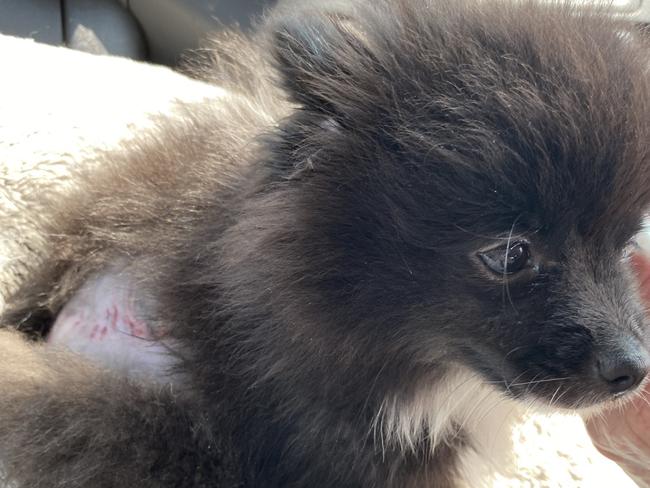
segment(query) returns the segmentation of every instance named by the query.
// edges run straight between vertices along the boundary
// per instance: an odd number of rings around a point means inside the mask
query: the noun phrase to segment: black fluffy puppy
[[[648,54],[635,34],[594,12],[527,2],[398,0],[376,2],[343,15],[317,14],[279,23],[254,43],[232,32],[215,43],[214,66],[208,76],[231,91],[227,100],[179,108],[179,118],[166,121],[118,154],[107,155],[99,170],[77,175],[74,191],[52,197],[42,230],[52,236],[43,263],[9,301],[2,323],[33,333],[43,330],[83,284],[108,273],[136,285],[143,318],[153,330],[164,330],[174,364],[174,385],[124,377],[6,331],[0,337],[0,459],[5,478],[22,487],[450,487],[468,477],[489,453],[511,407],[525,402],[575,409],[592,408],[635,391],[648,370],[647,333],[624,254],[650,200]]]

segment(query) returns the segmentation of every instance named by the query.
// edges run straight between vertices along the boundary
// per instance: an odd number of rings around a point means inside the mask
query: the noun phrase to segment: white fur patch
[[[487,476],[505,463],[512,449],[512,429],[522,413],[520,405],[486,382],[476,374],[464,368],[457,367],[448,373],[445,378],[429,388],[422,388],[410,398],[387,398],[376,420],[376,429],[380,434],[385,445],[396,444],[405,450],[415,450],[423,441],[428,440],[433,452],[439,446],[450,441],[462,432],[471,447],[462,453],[460,464],[462,482],[467,486],[476,487],[484,485]]]
[[[142,306],[143,298],[137,294],[135,285],[129,280],[128,274],[117,269],[112,269],[89,280],[73,297],[65,306],[58,316],[48,338],[48,344],[65,347],[82,355],[99,364],[130,375],[150,377],[162,381],[171,381],[167,372],[173,364],[172,358],[169,354],[170,343],[164,339],[164,334],[152,330],[143,320]]]

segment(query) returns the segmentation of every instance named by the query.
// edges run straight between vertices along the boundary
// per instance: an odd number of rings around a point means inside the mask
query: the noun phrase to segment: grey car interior
[[[251,19],[276,4],[275,0],[0,0],[0,33],[33,39],[39,42],[65,46],[93,53],[118,55],[140,60],[147,60],[174,66],[183,50],[199,46],[200,41],[210,32],[234,23],[249,29]]]
[[[202,39],[210,32],[235,23],[246,29],[250,28],[251,20],[276,4],[277,0],[0,0],[0,33],[33,39],[39,42],[64,46],[92,53],[118,55],[140,60],[147,60],[168,65],[175,65],[183,51],[197,47]],[[612,13],[639,24],[650,23],[650,0],[611,0]],[[309,3],[326,5],[331,4],[333,0],[278,0],[283,3],[291,2],[296,6]],[[573,0],[579,3],[587,4],[596,0]]]

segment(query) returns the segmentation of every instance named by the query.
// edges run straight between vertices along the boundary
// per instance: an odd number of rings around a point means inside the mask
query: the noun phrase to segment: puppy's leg
[[[184,400],[173,392],[171,386],[138,383],[92,366],[73,354],[26,342],[18,332],[0,331],[0,485],[4,481],[9,486],[36,488],[99,488],[135,486],[140,487],[238,487],[236,472],[229,459],[234,454],[209,436],[210,429],[200,413],[186,406]]]

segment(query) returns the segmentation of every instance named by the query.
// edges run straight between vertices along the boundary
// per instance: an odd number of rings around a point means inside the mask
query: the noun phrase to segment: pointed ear
[[[332,115],[360,95],[360,86],[358,76],[371,61],[372,57],[365,35],[356,27],[351,17],[340,14],[323,14],[305,18],[295,18],[284,22],[274,31],[274,54],[284,87],[294,101],[309,109]]]

